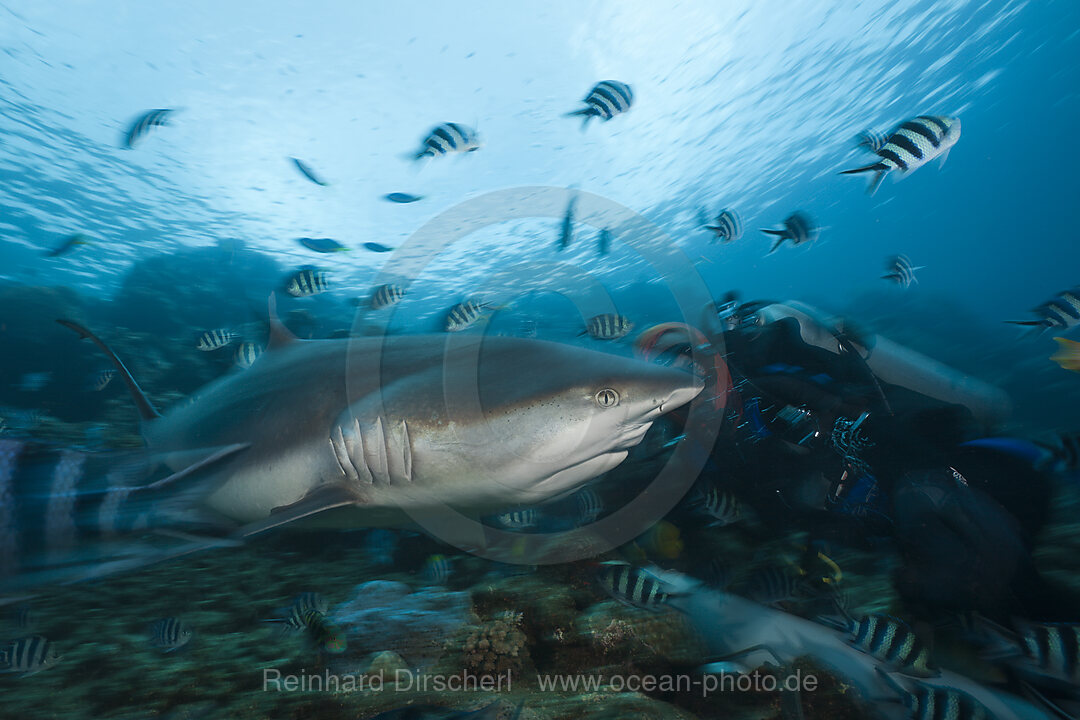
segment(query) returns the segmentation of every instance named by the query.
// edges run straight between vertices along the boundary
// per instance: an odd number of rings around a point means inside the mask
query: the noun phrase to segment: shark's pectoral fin
[[[291,504],[274,508],[266,519],[245,525],[237,531],[240,536],[246,537],[332,509],[362,503],[362,497],[354,490],[342,485],[329,485],[314,489],[298,501]]]
[[[140,492],[155,492],[170,491],[180,486],[182,481],[197,477],[199,472],[251,446],[249,443],[239,443],[215,449],[208,451],[194,451],[190,453],[181,453],[168,458],[166,462],[171,465],[182,465],[181,469],[166,477],[136,489]],[[181,458],[179,463],[176,458]]]

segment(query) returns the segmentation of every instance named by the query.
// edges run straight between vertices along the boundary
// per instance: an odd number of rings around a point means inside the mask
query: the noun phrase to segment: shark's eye
[[[598,391],[595,396],[595,399],[598,405],[605,408],[613,407],[619,403],[619,393],[613,389],[608,388]]]

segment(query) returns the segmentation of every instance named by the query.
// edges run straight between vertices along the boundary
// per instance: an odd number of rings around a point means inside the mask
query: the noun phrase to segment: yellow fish
[[[649,555],[664,559],[674,559],[680,556],[684,548],[684,544],[681,538],[679,529],[671,523],[666,521],[660,521],[638,539],[641,548],[645,550]]]
[[[1053,338],[1059,345],[1058,351],[1049,358],[1064,369],[1076,372],[1080,372],[1080,342],[1075,341],[1060,337]]]

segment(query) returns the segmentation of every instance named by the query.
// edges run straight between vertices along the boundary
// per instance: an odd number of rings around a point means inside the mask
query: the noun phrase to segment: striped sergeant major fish
[[[227,329],[206,330],[197,337],[196,348],[201,351],[207,352],[217,350],[230,344],[236,337],[235,333]]]
[[[716,238],[725,243],[734,241],[740,238],[743,234],[743,225],[740,217],[734,210],[726,209],[720,213],[712,224],[706,224],[705,227],[713,233]]]
[[[618,314],[608,313],[591,317],[586,324],[586,329],[578,335],[583,335],[587,334],[591,337],[598,340],[616,340],[622,338],[632,331],[634,324],[630,319]]]
[[[610,561],[601,563],[596,577],[603,590],[623,604],[648,610],[657,611],[667,602],[670,596],[661,582],[650,573],[643,569],[621,561]]]
[[[325,610],[325,605],[322,610],[317,606],[301,602],[299,600],[290,607],[287,617],[273,620],[270,622],[283,622],[283,628],[287,631],[303,632],[321,651],[333,654],[344,652],[347,646],[346,635],[328,619]]]
[[[505,513],[498,516],[498,520],[499,524],[508,529],[519,530],[534,528],[538,525],[538,514],[536,510],[531,508]]]
[[[234,364],[238,367],[245,369],[250,368],[262,353],[264,349],[260,345],[250,342],[244,342],[239,345],[234,354]]]
[[[23,678],[33,675],[56,664],[62,657],[57,654],[52,643],[42,636],[29,636],[12,641],[5,646],[0,646],[0,673],[22,673]]]
[[[860,618],[849,620],[847,629],[851,636],[851,645],[885,664],[890,668],[906,675],[916,677],[935,677],[941,672],[931,664],[929,651],[923,643],[905,623],[895,618],[879,614],[871,614]]]
[[[182,621],[174,617],[167,617],[156,620],[151,626],[149,632],[151,644],[167,653],[177,650],[189,642],[193,634],[190,628]]]
[[[583,116],[583,129],[594,116],[606,122],[615,116],[626,112],[631,108],[634,98],[632,89],[628,84],[618,81],[606,80],[596,84],[584,99],[586,107],[567,114],[567,117]]]
[[[87,389],[95,392],[99,392],[105,389],[109,384],[116,373],[115,369],[109,368],[91,375],[87,382]]]
[[[384,284],[377,287],[371,295],[369,303],[371,308],[375,310],[380,310],[397,304],[404,298],[406,291],[398,285],[392,284]]]
[[[421,149],[414,156],[416,160],[439,157],[454,153],[474,152],[481,147],[479,137],[475,129],[456,123],[444,123],[434,127],[423,141]]]
[[[856,145],[861,148],[864,148],[876,154],[884,147],[889,137],[884,133],[878,132],[871,129],[866,129],[857,134],[855,139]]]
[[[452,561],[444,555],[436,554],[428,557],[425,561],[421,569],[421,576],[425,582],[435,585],[445,585],[449,579],[452,569]]]
[[[284,288],[287,293],[294,297],[308,297],[328,291],[331,288],[327,272],[310,266],[299,270],[287,280]]]
[[[884,279],[891,280],[905,289],[918,281],[914,274],[916,270],[923,269],[923,266],[913,266],[909,258],[904,255],[896,255],[891,258],[886,266],[887,272],[881,276]]]
[[[1035,320],[1021,321],[1005,321],[1008,323],[1031,327],[1041,332],[1049,329],[1067,331],[1080,324],[1080,285],[1069,290],[1063,291],[1053,298],[1035,308],[1031,311],[1039,317]]]
[[[604,503],[596,491],[592,488],[585,488],[577,494],[576,500],[577,504],[580,522],[585,523],[591,523],[596,521],[605,510]]]
[[[946,116],[919,116],[903,123],[889,135],[884,145],[874,151],[882,159],[870,165],[843,171],[840,174],[875,173],[868,189],[868,194],[874,194],[887,174],[893,171],[908,173],[939,157],[943,164],[950,150],[960,137],[961,125],[959,118]]]
[[[153,128],[168,125],[169,118],[176,111],[172,109],[154,109],[145,112],[136,119],[129,128],[125,135],[125,144],[128,149],[134,148],[137,142]]]
[[[777,237],[768,254],[776,251],[785,240],[790,240],[795,246],[816,240],[819,234],[819,230],[808,214],[802,211],[795,211],[784,220],[784,227],[780,229],[761,229],[764,233]]]
[[[895,677],[879,666],[875,670],[897,694],[907,713],[908,720],[995,720],[995,716],[989,709],[970,694],[961,690],[943,685],[933,685],[909,679],[905,680],[911,685],[910,689],[899,683]]]
[[[1041,623],[1019,622],[1017,643],[1023,654],[1023,661],[1025,665],[1040,675],[1053,678],[1075,685],[1080,685],[1080,624],[1072,623]]]
[[[294,598],[290,605],[280,611],[283,616],[270,619],[265,622],[282,623],[285,630],[304,631],[308,626],[308,616],[312,613],[326,614],[329,609],[329,604],[321,594],[311,591],[305,591]]]
[[[742,512],[741,505],[736,497],[731,493],[714,486],[711,486],[701,499],[701,509],[715,521],[711,525],[720,526],[725,526],[737,523],[742,519]]]
[[[452,307],[448,312],[445,323],[445,329],[449,332],[458,332],[467,329],[481,319],[489,305],[485,303],[478,302],[474,299],[469,299]]]

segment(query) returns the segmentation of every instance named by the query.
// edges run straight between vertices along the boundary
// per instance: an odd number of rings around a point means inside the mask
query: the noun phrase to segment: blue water
[[[1006,391],[1013,411],[992,431],[1044,437],[1080,428],[1080,376],[1051,363],[1052,333],[1033,334],[1001,321],[1032,319],[1031,308],[1080,282],[1074,138],[1080,118],[1080,4],[1073,0],[769,0],[433,5],[333,2],[193,2],[178,4],[0,3],[0,385],[0,406],[11,427],[30,411],[73,426],[48,426],[52,440],[94,448],[131,444],[136,429],[118,380],[105,393],[87,394],[87,377],[109,365],[50,321],[68,314],[124,339],[124,348],[155,401],[167,406],[233,369],[230,355],[190,362],[169,354],[206,328],[247,327],[253,341],[273,290],[286,321],[300,336],[325,337],[346,328],[368,334],[441,331],[447,308],[472,296],[497,308],[486,331],[513,335],[528,322],[542,337],[575,343],[588,315],[618,311],[643,328],[666,321],[697,322],[702,303],[734,290],[742,300],[800,301],[844,316]],[[950,156],[866,194],[867,176],[838,173],[874,161],[853,139],[867,127],[883,132],[916,115],[957,115],[964,129]],[[636,99],[630,111],[607,122],[566,117],[603,78],[631,83]],[[482,146],[475,152],[420,162],[412,160],[430,129],[446,121],[477,128]],[[761,228],[779,227],[795,209],[807,212],[821,228],[818,241],[773,251]],[[394,312],[377,319],[355,312],[352,302],[385,281],[408,285],[408,296]],[[333,291],[307,300],[282,296],[284,278],[309,264],[327,270]],[[700,224],[725,207],[740,212],[746,235],[721,245]],[[904,290],[881,280],[887,259],[898,253],[919,265],[918,283]],[[122,139],[139,115],[152,108],[177,110],[129,149]],[[572,196],[580,203],[571,247],[557,250],[562,214]],[[296,240],[331,237],[351,250],[318,255]],[[76,232],[90,241],[55,258],[46,255]],[[597,232],[615,227],[611,253],[597,253]],[[321,187],[296,171],[297,157],[327,182]],[[385,201],[394,191],[423,197],[408,205]],[[394,248],[389,254],[365,250],[365,242]],[[626,343],[606,349],[630,355]]]

